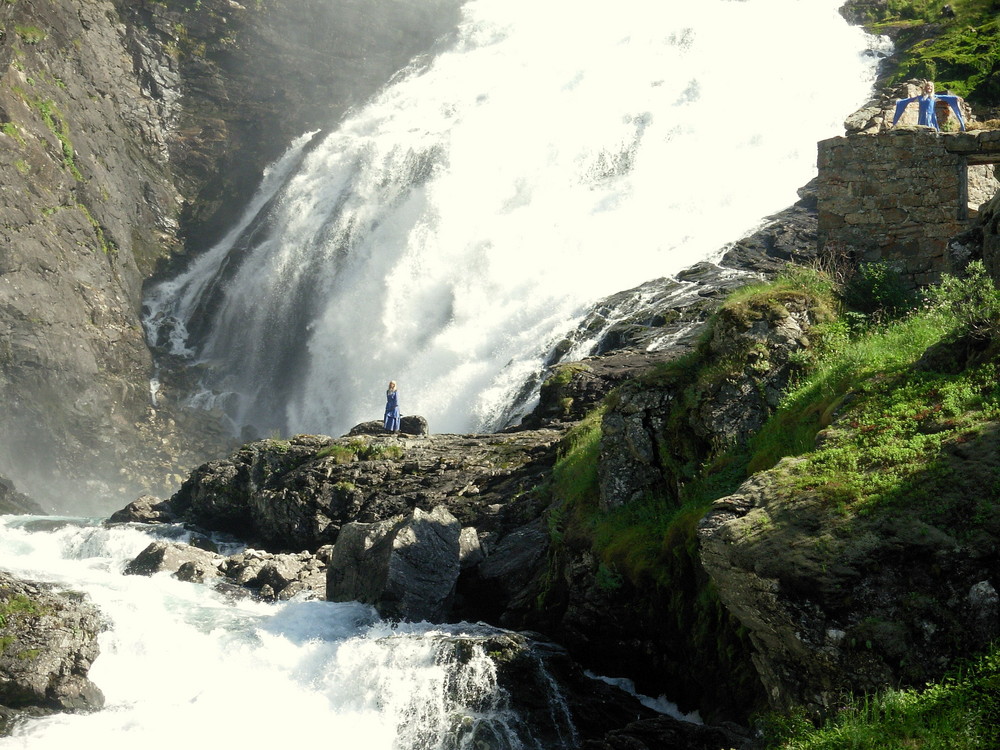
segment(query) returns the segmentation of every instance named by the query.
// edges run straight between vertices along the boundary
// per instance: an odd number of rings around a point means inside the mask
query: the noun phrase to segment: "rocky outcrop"
[[[287,441],[266,440],[247,444],[225,460],[210,462],[196,469],[169,501],[173,511],[185,520],[210,530],[226,531],[275,551],[310,549],[335,542],[342,526],[349,522],[372,523],[407,514],[417,507],[426,512],[441,504],[465,526],[475,526],[484,545],[490,547],[509,532],[538,515],[543,502],[531,493],[552,466],[561,431],[549,429],[505,434],[469,436],[433,435],[421,438],[365,435],[338,439],[322,436],[296,436]]]
[[[214,569],[208,576],[218,575],[218,568],[223,558],[217,553],[192,546],[173,542],[154,541],[126,566],[122,572],[126,575],[142,575],[146,576],[165,571],[175,573],[184,565],[190,565],[204,571]],[[201,579],[206,577],[203,571]]]
[[[422,416],[403,416],[400,421],[400,433],[408,435],[420,436],[429,434],[428,421]],[[388,433],[382,421],[369,421],[355,426],[348,432],[348,436],[367,435],[383,435]]]
[[[326,597],[328,601],[358,601],[373,605],[383,618],[417,621],[442,622],[448,619],[460,569],[460,524],[442,505],[426,513],[415,507],[409,517],[397,517],[370,524],[348,523],[342,527],[332,551],[327,576]]]
[[[228,593],[240,590],[267,601],[287,600],[295,597],[325,599],[327,567],[330,559],[331,547],[322,548],[315,553],[307,552],[277,554],[251,549],[226,557],[213,550],[179,542],[157,541],[147,546],[140,554],[126,565],[123,574],[148,576],[163,572],[171,573],[180,580],[211,585]]]
[[[600,301],[569,338],[557,345],[550,358],[550,370],[540,389],[538,404],[520,420],[523,428],[580,420],[611,391],[632,378],[693,351],[711,317],[729,293],[752,282],[775,276],[791,263],[807,264],[816,260],[817,218],[816,180],[799,189],[799,200],[793,205],[763,219],[759,227],[726,247],[718,264],[703,262],[684,270],[671,279],[657,279]],[[564,362],[562,356],[581,341],[599,337],[590,355],[579,362]],[[538,384],[532,381],[525,386],[525,400]]]
[[[34,514],[39,515],[44,513],[43,509],[28,496],[17,491],[13,482],[0,475],[0,514]]]
[[[95,608],[79,594],[54,591],[49,587],[16,579],[0,571],[0,735],[5,730],[8,722],[20,712],[38,713],[100,709],[104,700],[101,691],[86,675],[99,651],[97,637],[104,625]]]
[[[800,459],[786,459],[771,471],[750,478],[735,494],[717,501],[701,523],[702,559],[728,608],[740,619],[755,645],[754,659],[773,706],[784,710],[800,704],[821,712],[831,709],[841,694],[874,691],[886,685],[920,685],[943,674],[961,655],[982,652],[1000,633],[996,588],[1000,567],[997,554],[1000,526],[985,515],[972,534],[956,534],[943,511],[936,524],[901,509],[845,518],[818,488],[812,491],[795,490],[788,480]],[[941,494],[942,508],[949,504],[945,497],[978,498],[984,474],[996,464],[999,428],[994,423],[975,438],[947,444],[941,471],[951,479]]]
[[[637,379],[623,385],[603,418],[599,470],[601,507],[608,511],[628,505],[655,486],[668,493],[688,478],[676,468],[691,462],[701,463],[718,447],[744,445],[774,411],[794,369],[794,354],[810,347],[808,333],[818,314],[809,295],[789,293],[725,307],[718,312],[700,355],[714,364],[708,376],[700,375],[697,382],[691,381],[691,373],[678,368],[673,377]]]
[[[107,520],[108,524],[133,523],[156,524],[173,522],[176,518],[169,503],[164,501],[157,497],[149,495],[143,495],[111,515]]]

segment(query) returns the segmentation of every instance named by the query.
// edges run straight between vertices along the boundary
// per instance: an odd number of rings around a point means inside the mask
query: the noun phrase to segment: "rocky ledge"
[[[541,429],[490,435],[359,435],[341,438],[301,435],[286,441],[267,440],[248,443],[226,459],[210,462],[196,469],[169,501],[144,496],[112,516],[108,523],[184,523],[202,531],[231,533],[272,558],[268,572],[248,574],[244,563],[185,545],[156,543],[130,566],[130,572],[179,571],[179,576],[251,587],[266,597],[285,598],[303,591],[340,600],[358,600],[375,605],[385,617],[449,622],[471,614],[471,602],[489,598],[497,602],[516,600],[544,572],[549,536],[542,517],[547,500],[541,491],[553,465],[564,429]],[[315,585],[316,570],[326,570],[331,556],[337,560],[322,587]],[[320,567],[299,573],[311,559]]]

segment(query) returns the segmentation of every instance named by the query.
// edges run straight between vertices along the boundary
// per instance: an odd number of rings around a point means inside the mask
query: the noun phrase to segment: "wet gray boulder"
[[[226,557],[213,551],[180,542],[154,541],[125,567],[124,574],[149,576],[162,572],[169,572],[182,581],[208,584],[231,593],[241,590],[243,595],[254,595],[265,600],[287,600],[297,596],[307,598],[325,598],[326,570],[331,548],[323,547],[315,554],[308,552],[274,554],[266,551],[251,549]]]
[[[43,713],[100,709],[105,701],[102,692],[88,677],[88,671],[99,653],[97,636],[106,626],[96,608],[81,594],[73,592],[58,592],[43,584],[22,581],[0,571],[0,709],[0,735],[4,732],[7,722],[19,712]]]
[[[327,575],[327,600],[332,601],[359,601],[374,605],[383,617],[400,620],[442,622],[447,618],[460,570],[460,524],[446,508],[439,506],[427,513],[416,507],[411,514],[373,523],[349,523],[344,526],[333,549]]]
[[[186,575],[191,575],[193,565],[200,571],[196,578],[200,580],[206,577],[215,577],[220,575],[218,568],[224,559],[222,555],[185,544],[173,542],[155,541],[146,547],[137,557],[127,564],[123,572],[127,575],[141,575],[148,576],[165,571],[176,573],[185,565]]]
[[[111,515],[107,520],[107,524],[132,523],[140,523],[153,524],[170,523],[177,520],[169,502],[150,495],[143,495]]]

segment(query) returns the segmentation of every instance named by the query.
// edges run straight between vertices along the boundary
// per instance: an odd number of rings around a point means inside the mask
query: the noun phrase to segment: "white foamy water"
[[[874,73],[873,40],[845,23],[835,11],[841,0],[704,0],[682,3],[623,0],[614,4],[560,0],[470,0],[452,46],[406,73],[304,154],[305,137],[271,173],[239,227],[183,274],[150,292],[150,337],[207,366],[201,404],[224,408],[237,428],[250,423],[262,432],[341,434],[358,422],[380,418],[386,381],[398,380],[403,413],[424,415],[434,431],[482,431],[501,426],[515,393],[592,304],[607,295],[674,272],[713,255],[767,214],[796,201],[795,191],[815,174],[816,140],[842,133],[843,118],[867,98]]]
[[[131,527],[104,528],[97,520],[40,518],[0,516],[0,568],[25,578],[85,592],[108,620],[109,629],[100,636],[101,652],[89,674],[106,696],[106,708],[94,713],[57,715],[20,724],[12,737],[0,738],[0,748],[136,750],[227,747],[270,748],[293,742],[321,743],[346,750],[459,750],[470,746],[475,727],[490,734],[498,748],[542,750],[507,706],[506,692],[498,686],[494,664],[478,645],[458,660],[449,639],[458,634],[483,634],[488,629],[472,625],[434,627],[424,624],[387,625],[367,605],[304,601],[270,604],[245,599],[234,601],[203,585],[178,581],[165,573],[149,577],[121,575],[121,569],[154,539],[147,531]],[[564,736],[572,738],[572,727],[567,725]]]

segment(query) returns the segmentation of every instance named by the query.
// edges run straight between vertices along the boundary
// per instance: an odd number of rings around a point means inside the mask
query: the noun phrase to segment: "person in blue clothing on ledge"
[[[386,393],[386,404],[384,418],[384,430],[397,433],[400,431],[400,424],[401,420],[398,402],[398,393],[395,381],[390,381]]]
[[[922,88],[922,94],[904,99],[897,100],[893,123],[894,127],[908,105],[913,102],[918,102],[919,109],[918,114],[918,124],[932,127],[940,131],[935,110],[936,101],[942,101],[949,105],[956,116],[962,131],[966,129],[959,105],[959,97],[951,94],[935,95],[933,81],[926,80]]]

